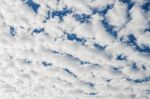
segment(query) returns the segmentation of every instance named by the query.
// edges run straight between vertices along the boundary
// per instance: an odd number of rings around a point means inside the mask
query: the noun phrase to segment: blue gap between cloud
[[[97,95],[98,94],[93,92],[88,94],[91,96]]]
[[[150,81],[150,77],[145,77],[142,79],[133,79],[127,78],[127,80],[135,83],[146,83]]]
[[[10,33],[12,36],[16,36],[17,33],[14,27],[10,26]]]
[[[87,84],[91,87],[95,87],[95,84],[91,82],[86,82],[86,84]]]
[[[37,28],[33,29],[32,33],[37,33],[44,32],[44,28]]]
[[[52,66],[52,63],[50,63],[45,61],[40,62],[46,67]]]
[[[78,77],[72,72],[68,69],[67,68],[63,68],[65,69],[63,70],[72,76],[76,78]]]
[[[147,69],[145,65],[142,65],[142,69],[144,70],[148,70]]]
[[[150,27],[146,29],[145,28],[144,32],[150,32]],[[149,23],[149,25],[150,25],[150,24]]]
[[[48,19],[49,20],[51,17],[51,10],[48,10],[48,11],[45,18],[43,22],[46,23]]]
[[[129,11],[131,10],[135,3],[133,1],[129,0],[118,0],[121,2],[127,5],[127,13],[128,21],[127,24],[132,18]]]
[[[72,9],[67,8],[69,7],[65,7],[61,10],[51,10],[51,9],[48,11],[46,16],[44,20],[44,23],[48,21],[46,20],[50,20],[48,19],[53,18],[58,17],[60,21],[63,21],[64,17],[65,16],[72,13]]]
[[[118,31],[114,30],[114,26],[110,25],[106,18],[104,18],[101,22],[107,32],[114,37],[117,38],[117,32]]]
[[[95,43],[94,46],[95,47],[100,50],[103,50],[107,47],[105,46],[101,45],[97,43]]]
[[[139,69],[136,63],[132,63],[134,64],[131,64],[131,70],[137,71],[138,69],[139,71]]]
[[[100,8],[96,8],[92,9],[93,13],[94,14],[98,13],[100,15],[104,17],[104,18],[101,22],[107,32],[111,34],[113,37],[117,38],[117,32],[118,31],[114,30],[114,26],[110,25],[108,21],[105,16],[107,14],[108,10],[112,9],[113,8],[113,4],[109,4],[111,5],[107,5],[106,7]]]
[[[127,4],[128,12],[131,8],[132,10],[132,6],[133,7],[135,3],[133,1],[129,0],[118,0],[121,2]]]
[[[98,8],[92,8],[92,12],[94,12],[91,14],[95,14],[98,13],[100,15],[105,16],[105,15],[108,11],[108,10],[113,8],[113,4],[109,4],[111,5],[107,5],[106,7]]]
[[[142,44],[140,47],[137,43],[136,37],[132,34],[130,34],[129,36],[128,34],[128,39],[127,44],[129,44],[129,45],[134,47],[135,49],[136,50],[140,52],[146,53],[150,53],[150,47],[147,45]]]
[[[82,14],[74,14],[73,17],[78,21],[81,23],[90,23],[91,16],[90,15]]]
[[[25,3],[30,7],[37,13],[40,6],[40,5],[34,2],[34,0],[27,0]],[[26,0],[22,0],[24,1]]]
[[[60,21],[63,21],[64,17],[65,16],[72,13],[72,9],[67,8],[69,7],[65,7],[61,10],[51,10],[51,9],[48,11],[46,16],[44,20],[44,23],[48,21],[46,20],[50,20],[48,19],[53,18],[58,17]]]
[[[116,59],[117,60],[121,61],[126,60],[126,56],[122,54],[119,54]]]
[[[116,73],[120,73],[121,72],[121,68],[119,67],[112,67],[112,72]]]
[[[147,12],[150,11],[150,0],[146,0],[148,1],[141,6],[143,10]]]
[[[129,34],[131,35],[128,35],[128,39],[127,43],[131,45],[136,45],[136,38],[133,34]]]
[[[67,34],[67,39],[73,41],[75,41],[83,43],[85,42],[85,39],[77,37],[77,35],[75,34],[70,34],[65,32],[66,36]]]

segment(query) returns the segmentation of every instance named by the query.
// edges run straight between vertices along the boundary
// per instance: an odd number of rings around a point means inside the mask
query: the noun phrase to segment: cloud
[[[141,0],[66,0],[1,0],[0,3],[0,74],[0,97],[3,99],[35,99],[101,99],[134,99],[132,98],[141,99],[149,99],[150,65],[149,61],[150,57],[149,23],[150,23],[149,17],[150,17],[148,4],[150,2]]]

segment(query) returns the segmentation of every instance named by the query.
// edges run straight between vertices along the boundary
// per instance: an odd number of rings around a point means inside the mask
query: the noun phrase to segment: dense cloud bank
[[[0,99],[150,99],[150,0],[0,0]]]

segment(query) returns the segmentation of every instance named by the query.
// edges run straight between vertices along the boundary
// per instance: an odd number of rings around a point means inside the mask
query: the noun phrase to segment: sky
[[[0,95],[1,99],[150,99],[150,0],[0,0]]]

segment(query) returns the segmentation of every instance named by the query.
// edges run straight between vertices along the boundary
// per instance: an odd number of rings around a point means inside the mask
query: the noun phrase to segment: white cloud
[[[107,17],[110,24],[116,27],[116,29],[119,29],[123,27],[127,21],[128,20],[127,17],[127,6],[124,4],[120,2],[117,2],[115,3],[113,8],[109,10],[106,16]]]
[[[84,1],[76,0],[60,0],[59,2],[56,0],[33,0],[40,5],[40,7],[37,14],[21,0],[1,0],[0,3],[0,71],[0,97],[3,99],[54,99],[126,99],[150,99],[149,95],[147,91],[150,85],[148,81],[142,79],[150,76],[150,64],[149,60],[150,58],[149,53],[142,53],[125,42],[121,42],[119,38],[124,37],[126,41],[129,34],[133,34],[136,38],[136,43],[139,45],[144,44],[150,46],[149,35],[149,31],[145,31],[145,29],[149,28],[149,13],[143,11],[140,7],[145,1],[141,0],[132,0],[136,3],[129,12],[131,20],[127,17],[127,5],[117,0],[82,0]],[[64,16],[62,21],[57,17],[52,18],[51,14],[49,19],[44,23],[43,22],[47,14],[48,10],[63,10],[66,6],[74,11],[73,12]],[[118,35],[117,39],[113,37],[106,31],[106,27],[100,22],[106,18],[108,20],[108,24],[114,25],[116,30],[118,30]],[[74,14],[81,14],[91,15],[90,23],[83,23],[77,22],[73,15]],[[114,4],[113,9],[109,9],[105,17],[97,13],[93,14],[91,8],[98,8],[102,10],[108,5]],[[69,34],[75,34],[80,39],[84,38],[86,44],[81,44],[81,42],[69,40],[66,36],[65,31]],[[125,55],[127,59],[121,60],[116,60],[117,56],[121,54]],[[45,30],[38,33],[32,33],[35,28],[42,28]],[[12,36],[10,33],[10,25],[16,31],[16,35]],[[97,48],[94,44],[105,46],[104,50]],[[46,67],[42,62],[43,61],[52,64]],[[135,83],[139,78],[142,83]],[[131,67],[135,63],[135,67]]]

